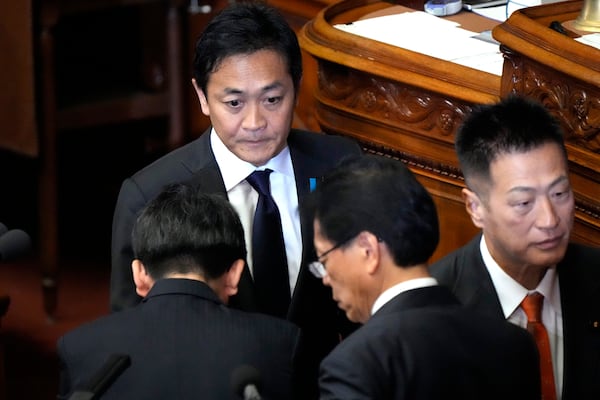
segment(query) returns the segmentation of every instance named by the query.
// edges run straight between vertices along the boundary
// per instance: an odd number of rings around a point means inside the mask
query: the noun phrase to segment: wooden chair
[[[184,84],[188,83],[184,76],[183,62],[188,59],[183,54],[183,40],[185,1],[178,0],[39,0],[34,10],[34,15],[36,38],[38,111],[40,150],[40,165],[38,189],[39,231],[39,251],[41,266],[44,309],[50,319],[54,318],[57,305],[57,291],[59,267],[58,172],[58,139],[62,132],[91,127],[159,117],[169,117],[168,131],[164,144],[166,151],[186,143],[185,125]],[[165,29],[157,32],[156,27],[150,27],[149,32],[159,36],[164,45],[163,63],[166,68],[163,75],[166,79],[163,83],[159,79],[148,87],[83,101],[61,104],[58,98],[61,90],[57,81],[57,50],[60,46],[57,34],[65,20],[76,18],[87,18],[91,21],[108,10],[119,11],[135,8],[143,12],[149,9],[160,10]],[[94,85],[94,77],[89,75],[86,82],[80,82],[80,91],[90,90]],[[143,34],[139,45],[147,52],[155,51],[155,43],[145,43]],[[82,37],[81,46],[85,46],[86,37]]]

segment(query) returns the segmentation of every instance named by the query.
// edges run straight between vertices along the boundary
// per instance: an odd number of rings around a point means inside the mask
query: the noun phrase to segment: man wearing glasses
[[[314,275],[332,288],[333,298],[351,321],[365,324],[335,348],[321,363],[319,377],[320,399],[440,399],[445,398],[476,399],[540,399],[539,366],[535,344],[527,332],[504,321],[466,311],[448,289],[438,285],[436,280],[429,275],[427,262],[437,246],[439,238],[438,220],[435,205],[425,189],[401,162],[379,156],[364,156],[344,161],[324,179],[313,193],[314,243],[318,259],[309,266]]]

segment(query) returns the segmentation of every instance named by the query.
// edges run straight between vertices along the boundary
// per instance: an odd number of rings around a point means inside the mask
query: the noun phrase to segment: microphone
[[[110,386],[131,364],[131,360],[128,355],[120,354],[112,354],[105,363],[88,382],[82,390],[77,390],[70,396],[68,400],[98,400]]]
[[[232,374],[231,383],[235,394],[246,400],[261,400],[262,398],[259,391],[261,384],[261,379],[259,370],[255,367],[250,365],[243,365],[235,368]]]
[[[22,230],[18,229],[7,230],[2,233],[2,229],[6,229],[5,225],[0,223],[0,261],[12,260],[28,252],[31,248],[31,239],[29,235]]]

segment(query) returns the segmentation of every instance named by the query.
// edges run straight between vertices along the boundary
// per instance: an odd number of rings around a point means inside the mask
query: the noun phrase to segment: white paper
[[[587,34],[577,38],[574,39],[579,42],[593,47],[597,49],[600,49],[600,33],[594,33],[590,34]]]
[[[458,23],[437,17],[422,11],[413,11],[361,20],[347,24],[339,24],[334,26],[341,30],[364,37],[448,61],[454,62],[465,66],[501,76],[503,60],[498,44],[488,42],[475,38],[480,33],[466,30],[460,27]]]
[[[474,9],[471,11],[477,14],[500,22],[504,22],[507,18],[507,5],[501,5],[497,6]]]

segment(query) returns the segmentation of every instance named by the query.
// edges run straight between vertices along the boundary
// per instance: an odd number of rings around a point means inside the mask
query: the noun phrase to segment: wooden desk
[[[566,130],[572,181],[575,193],[576,211],[573,237],[575,241],[600,245],[600,104],[600,51],[579,43],[548,28],[550,21],[559,20],[568,30],[582,7],[582,1],[557,3],[518,10],[503,24],[464,11],[450,18],[474,32],[493,28],[493,37],[500,42],[505,60],[501,77],[337,30],[333,25],[406,10],[386,2],[369,0],[345,0],[325,8],[299,32],[301,47],[317,59],[319,75],[315,91],[317,119],[324,131],[353,137],[359,141],[367,151],[399,159],[407,164],[433,196],[440,216],[441,241],[433,260],[466,243],[476,231],[465,211],[460,192],[464,184],[453,147],[455,130],[475,104],[495,102],[511,93],[521,93],[542,101],[561,122]]]
[[[0,38],[0,49],[2,53],[0,60],[0,75],[4,77],[3,87],[0,91],[0,128],[0,149],[7,149],[26,156],[33,157],[37,156],[39,152],[34,107],[35,103],[34,70],[33,38],[31,17],[32,11],[32,0],[23,0],[17,2],[5,1],[0,2],[0,24],[2,31]]]
[[[380,1],[358,0],[346,0],[334,4],[324,9],[299,32],[301,47],[318,60],[318,85],[315,89],[317,119],[325,132],[347,135],[357,139],[367,151],[400,159],[407,164],[432,195],[437,205],[440,218],[441,240],[433,260],[467,242],[477,231],[467,216],[460,193],[463,183],[453,146],[455,130],[475,104],[497,102],[500,98],[500,76],[466,67],[344,32],[335,28],[333,24],[351,22],[363,18],[407,10],[403,7]],[[464,27],[480,31],[491,28],[498,23],[472,13],[461,13],[455,16]]]

